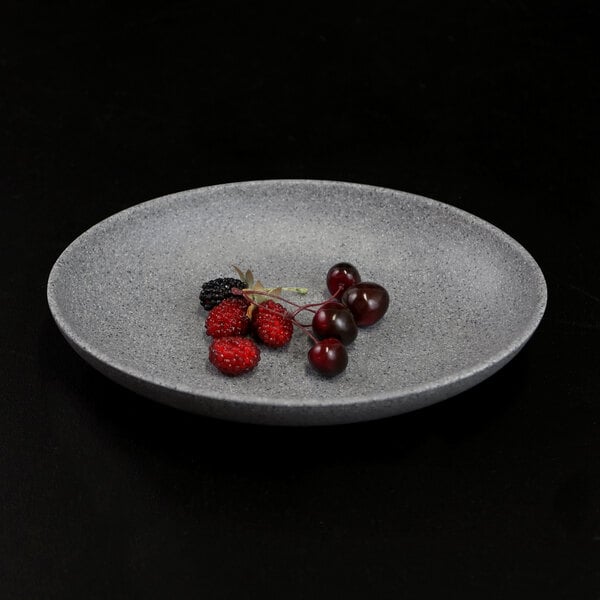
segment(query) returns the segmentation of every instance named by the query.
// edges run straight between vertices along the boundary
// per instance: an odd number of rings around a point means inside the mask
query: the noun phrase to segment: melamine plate
[[[48,280],[48,302],[55,321],[70,344],[83,358],[109,378],[149,398],[202,415],[255,423],[298,425],[331,424],[376,419],[410,411],[455,395],[490,376],[517,354],[538,326],[546,305],[546,286],[541,270],[526,250],[508,235],[483,220],[444,203],[399,191],[352,183],[304,180],[274,180],[225,184],[177,193],[134,206],[102,221],[78,237],[58,258]],[[349,367],[333,380],[321,377],[307,366],[308,337],[297,331],[290,346],[280,350],[263,349],[260,365],[252,372],[237,378],[223,376],[207,361],[209,340],[203,330],[205,311],[199,306],[198,295],[202,282],[220,276],[235,276],[231,264],[251,269],[267,285],[306,286],[310,291],[303,303],[326,298],[325,275],[330,266],[343,260],[357,265],[363,280],[377,281],[388,289],[392,302],[383,320],[362,331],[349,349]]]

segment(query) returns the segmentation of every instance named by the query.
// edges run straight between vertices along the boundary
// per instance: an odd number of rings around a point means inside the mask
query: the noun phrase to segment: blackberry
[[[231,293],[231,289],[235,287],[242,289],[246,288],[247,284],[238,279],[232,278],[219,278],[203,283],[199,298],[202,305],[206,310],[210,310],[226,298],[230,298],[235,296]]]

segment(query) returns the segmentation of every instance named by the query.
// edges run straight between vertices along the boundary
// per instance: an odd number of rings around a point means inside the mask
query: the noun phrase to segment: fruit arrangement
[[[343,372],[348,364],[347,346],[355,340],[360,328],[371,326],[383,317],[389,307],[389,295],[383,286],[373,282],[363,282],[356,267],[348,263],[337,263],[328,270],[326,284],[331,296],[323,302],[302,305],[283,297],[283,292],[307,293],[307,288],[293,287],[266,288],[260,281],[255,281],[252,272],[233,267],[240,278],[219,278],[203,283],[199,301],[208,312],[205,322],[206,334],[213,338],[209,348],[209,360],[218,370],[227,375],[238,375],[249,372],[259,364],[261,353],[258,342],[270,348],[282,348],[291,341],[295,327],[306,334],[314,343],[308,352],[308,361],[315,370],[325,376],[332,377]],[[301,321],[301,314],[312,314],[310,323]]]

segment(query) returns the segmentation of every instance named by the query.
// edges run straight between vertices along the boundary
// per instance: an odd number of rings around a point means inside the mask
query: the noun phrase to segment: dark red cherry
[[[357,326],[362,327],[368,326],[373,324],[380,320],[387,311],[389,304],[389,295],[386,289],[382,286],[376,283],[370,282],[362,282],[347,289],[344,293],[342,300],[353,314]]]
[[[328,290],[332,295],[336,293],[341,286],[342,292],[339,292],[338,297],[349,287],[360,282],[361,280],[358,270],[354,266],[349,263],[342,262],[336,264],[329,269],[326,279]]]
[[[321,308],[330,308],[347,309],[346,305],[341,300],[333,299],[332,300],[328,300],[323,303],[320,307]]]
[[[327,303],[317,311],[314,316],[312,322],[313,331],[318,338],[322,339],[334,337],[338,339],[344,344],[349,344],[355,340],[358,334],[358,329],[353,316],[350,310],[341,303],[339,308],[332,303]]]
[[[308,353],[308,359],[311,364],[317,371],[326,376],[331,377],[337,375],[345,370],[348,362],[348,355],[345,347],[340,340],[333,338],[328,338],[318,342],[312,346]]]

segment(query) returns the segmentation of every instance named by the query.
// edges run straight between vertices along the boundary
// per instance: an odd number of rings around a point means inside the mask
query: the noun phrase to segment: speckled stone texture
[[[352,183],[302,180],[277,180],[226,184],[178,193],[135,206],[103,221],[76,239],[57,260],[48,281],[48,302],[55,321],[71,345],[87,361],[110,378],[147,397],[199,414],[254,423],[302,425],[346,423],[385,417],[419,408],[459,393],[494,373],[517,353],[536,329],[546,306],[546,285],[541,271],[530,255],[513,239],[486,222],[454,207],[403,192]],[[387,287],[392,303],[382,322],[361,331],[349,350],[350,363],[345,373],[331,380],[320,377],[307,366],[308,338],[297,331],[290,346],[282,350],[263,349],[261,363],[254,372],[237,378],[224,377],[207,361],[209,340],[203,331],[205,313],[197,298],[202,282],[218,276],[235,276],[230,264],[252,269],[265,285],[298,285],[310,288],[306,301],[319,301],[326,297],[325,275],[330,266],[343,260],[357,265],[363,280],[373,280]]]

